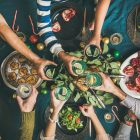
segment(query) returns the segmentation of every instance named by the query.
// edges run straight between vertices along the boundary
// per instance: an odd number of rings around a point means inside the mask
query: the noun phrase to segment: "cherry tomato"
[[[73,116],[71,114],[69,115],[68,116],[68,120],[72,120]]]
[[[78,119],[77,117],[76,122],[78,125],[81,121],[81,119],[79,118]]]

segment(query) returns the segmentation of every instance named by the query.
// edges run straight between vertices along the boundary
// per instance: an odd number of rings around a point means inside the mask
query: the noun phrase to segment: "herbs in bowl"
[[[67,105],[69,106],[65,106],[61,111],[59,114],[59,120],[58,125],[61,130],[66,134],[70,135],[74,135],[79,133],[83,131],[87,123],[87,118],[83,116],[81,112],[78,107],[79,106],[73,105]]]

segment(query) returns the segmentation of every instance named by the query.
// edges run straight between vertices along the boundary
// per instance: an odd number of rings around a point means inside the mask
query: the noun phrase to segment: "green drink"
[[[71,93],[70,89],[69,89],[65,87],[57,87],[55,90],[55,97],[59,100],[63,101],[68,100],[71,94]]]
[[[47,78],[51,79],[55,79],[58,75],[58,70],[56,66],[52,65],[49,65],[44,68],[44,72]]]
[[[80,60],[76,60],[72,62],[72,68],[74,73],[78,75],[81,75],[85,72],[86,68],[87,67],[85,62]]]
[[[85,50],[85,54],[89,59],[93,59],[98,57],[100,54],[100,50],[96,47],[98,46],[93,45],[90,45],[86,46]]]
[[[96,72],[92,73],[87,74],[86,79],[86,84],[90,87],[95,87],[103,85],[102,84],[102,78],[100,74]]]

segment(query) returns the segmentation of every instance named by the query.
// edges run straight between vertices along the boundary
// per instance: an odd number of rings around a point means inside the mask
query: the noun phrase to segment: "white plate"
[[[140,99],[140,93],[132,90],[129,90],[125,84],[126,83],[128,78],[127,77],[125,78],[121,78],[120,82],[120,86],[123,91],[130,96],[135,98]],[[126,75],[123,73],[123,69],[128,65],[129,65],[132,58],[136,58],[138,56],[138,52],[136,52],[136,53],[132,55],[125,60],[121,66],[121,71],[120,69],[121,74]]]

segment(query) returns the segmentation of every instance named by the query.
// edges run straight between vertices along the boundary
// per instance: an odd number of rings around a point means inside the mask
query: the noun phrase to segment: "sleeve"
[[[128,96],[124,99],[126,100],[124,100],[120,103],[125,106],[134,112],[136,116],[140,119],[140,108],[139,110],[140,104],[140,100],[134,98],[129,96]]]
[[[132,126],[128,126],[128,125],[122,123],[120,126],[120,127],[116,135],[114,140],[130,140],[130,135],[132,128]]]
[[[51,7],[51,0],[37,0],[37,17],[38,21],[37,23],[39,34],[39,35],[43,40],[46,46],[50,48],[51,53],[56,54],[56,55],[61,51],[63,51],[61,44],[59,43],[52,30],[51,23],[50,13]]]
[[[32,140],[33,133],[34,129],[35,113],[34,110],[33,112],[27,113],[22,113],[21,124],[19,131],[19,140]]]
[[[106,134],[101,134],[103,135],[97,135],[95,140],[113,140],[113,139],[110,135]]]

